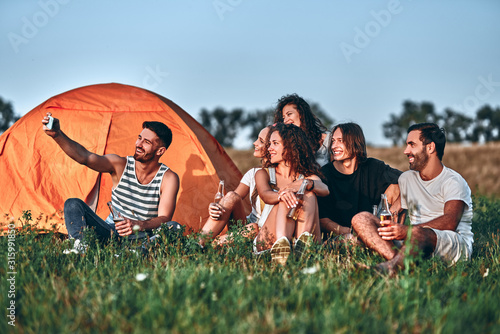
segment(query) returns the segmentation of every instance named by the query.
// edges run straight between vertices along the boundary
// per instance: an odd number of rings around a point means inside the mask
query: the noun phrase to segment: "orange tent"
[[[60,121],[62,130],[70,137],[91,151],[101,155],[111,153],[123,156],[134,155],[135,142],[145,120],[163,122],[173,131],[173,142],[160,160],[180,176],[180,187],[177,205],[173,219],[195,230],[199,229],[208,216],[207,204],[212,201],[220,179],[225,180],[227,189],[235,189],[242,175],[220,145],[199,123],[172,101],[152,92],[135,87],[113,83],[88,86],[75,89],[51,98],[25,115],[0,136],[0,171],[1,179],[0,212],[18,218],[24,210],[31,210],[33,221],[40,228],[50,228],[55,225],[56,230],[66,233],[62,212],[65,200],[72,197],[81,198],[96,209],[97,214],[103,219],[110,213],[106,204],[111,198],[112,181],[108,174],[100,174],[71,160],[43,130],[41,120],[49,110]],[[1,221],[5,224],[8,220],[5,215]]]

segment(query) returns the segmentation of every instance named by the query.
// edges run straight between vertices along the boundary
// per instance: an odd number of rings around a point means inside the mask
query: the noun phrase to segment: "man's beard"
[[[139,162],[147,162],[152,160],[154,156],[154,152],[146,153],[148,154],[144,153],[140,154],[136,151],[133,156],[134,160],[138,161]]]
[[[429,156],[426,152],[425,147],[424,147],[421,152],[416,155],[410,155],[410,156],[414,157],[414,162],[409,164],[409,168],[412,170],[418,171],[422,171],[426,166],[427,165],[429,160]]]

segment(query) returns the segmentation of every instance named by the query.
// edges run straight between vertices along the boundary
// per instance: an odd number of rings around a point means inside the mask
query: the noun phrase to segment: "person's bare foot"
[[[355,263],[354,264],[355,268],[365,270],[370,270],[374,267],[361,263],[357,262]]]
[[[385,276],[392,277],[396,276],[397,272],[397,268],[396,268],[388,262],[385,262],[378,264],[372,268],[381,275]]]
[[[383,275],[387,275],[391,277],[395,276],[399,270],[404,268],[404,262],[403,264],[404,256],[404,252],[400,251],[390,260],[379,264],[375,266],[377,271]]]
[[[404,254],[400,251],[394,258],[388,261],[380,263],[374,266],[370,266],[360,263],[355,263],[355,267],[359,269],[368,270],[372,270],[381,275],[391,277],[395,277],[399,270],[403,268],[403,262]]]

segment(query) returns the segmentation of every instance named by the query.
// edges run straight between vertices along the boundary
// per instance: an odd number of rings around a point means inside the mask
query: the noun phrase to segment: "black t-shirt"
[[[397,184],[399,176],[402,172],[387,165],[382,161],[372,158],[368,158],[365,162],[361,163],[353,174],[347,175],[341,173],[334,167],[333,163],[329,163],[321,168],[330,192],[329,196],[323,197],[318,197],[319,213],[319,218],[328,218],[337,223],[343,226],[350,227],[352,218],[356,214],[363,211],[367,211],[372,212],[372,207],[380,202],[381,196],[390,184]]]

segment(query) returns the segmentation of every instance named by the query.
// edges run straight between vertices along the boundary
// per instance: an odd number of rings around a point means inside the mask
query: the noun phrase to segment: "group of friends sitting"
[[[199,242],[201,248],[209,242],[227,246],[230,239],[227,234],[220,235],[230,223],[242,220],[244,227],[240,233],[253,240],[255,254],[270,252],[272,261],[284,266],[292,253],[299,258],[315,243],[322,243],[327,239],[368,247],[387,259],[376,268],[389,273],[403,267],[405,254],[422,254],[426,257],[435,256],[450,264],[471,258],[473,239],[471,190],[462,176],[442,163],[446,140],[444,129],[433,123],[415,124],[409,127],[404,153],[408,158],[409,170],[403,173],[379,160],[367,156],[365,137],[360,126],[355,123],[336,124],[330,132],[313,113],[308,103],[300,96],[293,94],[282,97],[276,105],[274,124],[262,129],[254,143],[253,156],[261,159],[261,165],[246,172],[235,190],[230,191],[217,203],[210,203],[208,207],[209,217],[201,230]],[[102,240],[118,235],[122,237],[146,236],[163,224],[178,226],[172,219],[179,187],[179,179],[176,173],[160,162],[160,158],[170,145],[173,136],[168,126],[158,122],[144,122],[143,129],[136,142],[134,156],[126,157],[110,154],[101,156],[90,152],[64,134],[57,119],[50,120],[52,127],[46,127],[52,115],[48,114],[42,121],[46,134],[53,138],[68,156],[94,170],[111,174],[113,185],[111,206],[121,218],[113,220],[113,214],[103,221],[81,199],[67,199],[64,210],[65,221],[70,237],[75,238],[75,249],[84,250],[83,239],[85,228],[91,226]],[[382,193],[387,198],[391,219],[382,223],[374,207],[381,202]],[[252,211],[247,212],[245,203],[249,199]],[[410,224],[405,224],[407,214]]]

